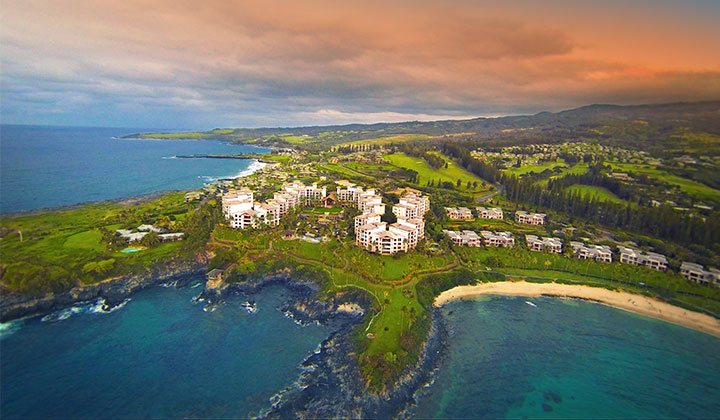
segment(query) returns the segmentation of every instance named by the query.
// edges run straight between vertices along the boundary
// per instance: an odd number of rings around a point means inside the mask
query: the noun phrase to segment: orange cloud
[[[493,1],[409,1],[387,2],[267,1],[127,1],[42,1],[5,3],[0,18],[0,49],[3,116],[66,110],[70,114],[83,112],[83,106],[105,107],[111,117],[120,109],[126,116],[135,106],[139,115],[160,108],[165,115],[189,115],[206,124],[271,124],[302,123],[302,118],[319,115],[326,119],[355,112],[359,118],[376,115],[458,116],[524,112],[563,108],[595,102],[632,102],[716,99],[720,97],[720,58],[712,41],[720,38],[716,23],[720,10],[701,2],[694,13],[692,7],[654,3],[652,15],[642,5],[596,2],[523,1],[508,5]],[[37,97],[47,98],[47,109],[37,108]],[[84,98],[70,104],[61,95]],[[317,113],[329,109],[338,114]]]

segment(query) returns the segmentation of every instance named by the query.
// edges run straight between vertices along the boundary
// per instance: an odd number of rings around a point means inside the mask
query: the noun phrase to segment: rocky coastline
[[[5,322],[27,317],[42,315],[71,306],[76,303],[101,298],[105,299],[107,305],[111,307],[121,303],[132,294],[147,287],[171,282],[180,286],[190,281],[193,277],[205,272],[205,263],[196,261],[178,261],[165,264],[161,267],[143,273],[124,276],[110,279],[94,284],[78,286],[66,292],[58,293],[51,293],[39,296],[15,294],[2,294],[0,301],[0,322]]]
[[[372,300],[359,290],[350,289],[325,299],[318,299],[320,287],[316,280],[291,276],[291,270],[284,270],[238,283],[225,283],[219,288],[205,288],[199,297],[209,305],[220,304],[230,295],[252,295],[271,285],[282,285],[293,291],[293,298],[282,310],[297,323],[319,322],[336,326],[334,332],[321,343],[316,351],[302,362],[300,375],[297,380],[271,398],[268,408],[260,413],[247,413],[255,417],[272,418],[301,417],[335,417],[389,418],[405,412],[413,406],[418,391],[431,380],[432,373],[439,363],[446,340],[447,332],[439,310],[432,309],[431,329],[416,365],[407,368],[396,385],[384,394],[374,394],[367,391],[361,377],[357,363],[354,332],[372,312]],[[76,287],[67,292],[42,296],[4,295],[0,304],[0,322],[26,317],[43,315],[69,307],[76,303],[103,298],[110,307],[120,304],[134,293],[148,287],[165,284],[182,287],[206,272],[206,265],[196,262],[175,262],[150,272],[117,278],[91,285]]]
[[[276,273],[240,283],[225,284],[219,288],[206,288],[200,297],[210,304],[222,302],[231,294],[253,294],[270,285],[281,284],[295,292],[295,297],[283,310],[297,322],[306,323],[312,322],[333,323],[337,328],[301,365],[302,372],[297,380],[277,393],[271,400],[269,408],[259,413],[249,413],[252,417],[271,418],[338,418],[342,417],[363,418],[390,418],[406,412],[413,407],[419,391],[432,380],[432,374],[439,364],[446,344],[447,330],[440,311],[432,308],[431,328],[417,363],[407,368],[397,383],[388,391],[382,394],[368,393],[357,365],[355,331],[372,312],[372,300],[359,290],[351,289],[325,299],[318,299],[319,285],[315,280],[291,277],[289,270]],[[351,310],[338,310],[344,305],[350,305]]]

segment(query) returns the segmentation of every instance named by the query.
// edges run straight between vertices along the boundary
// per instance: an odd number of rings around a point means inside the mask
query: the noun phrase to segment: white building
[[[720,286],[720,270],[712,268],[705,270],[703,266],[699,264],[688,262],[682,262],[680,272],[682,276],[688,280],[696,282],[705,285],[711,285]]]
[[[667,260],[665,256],[657,253],[650,252],[644,253],[640,251],[625,247],[619,247],[620,257],[620,262],[622,263],[636,265],[642,265],[660,271],[665,271],[667,268]]]
[[[562,242],[560,238],[552,237],[544,237],[540,238],[534,235],[526,235],[525,238],[527,247],[534,251],[544,251],[554,253],[562,253]]]
[[[514,238],[510,232],[499,232],[497,233],[489,231],[481,231],[480,234],[483,237],[483,241],[486,246],[493,247],[513,247],[515,243]]]
[[[580,259],[592,259],[601,262],[613,262],[613,254],[611,249],[609,246],[601,245],[587,245],[581,242],[571,241],[570,244],[576,257]]]
[[[278,226],[282,217],[286,215],[290,210],[300,205],[312,206],[326,196],[326,187],[319,188],[317,184],[305,185],[298,180],[284,185],[280,191],[274,193],[273,198],[263,202],[257,202],[253,201],[254,193],[248,189],[232,190],[222,196],[222,210],[231,227],[242,229],[263,225]]]
[[[501,208],[495,208],[477,207],[476,210],[479,218],[486,219],[492,219],[501,220],[505,217]]]
[[[446,207],[445,210],[449,218],[453,220],[472,220],[473,216],[471,210],[467,208],[463,207],[457,207],[459,208],[451,207]]]
[[[523,211],[516,211],[515,218],[516,222],[529,224],[536,225],[544,225],[546,221],[547,215],[542,213],[530,213]]]
[[[443,230],[444,233],[449,237],[453,244],[461,246],[477,247],[481,246],[482,242],[481,238],[476,232],[468,230],[459,231]]]
[[[355,217],[354,221],[355,231],[361,226],[373,223],[381,223],[381,216],[377,214],[371,213],[364,213],[360,215]]]
[[[358,207],[363,213],[355,218],[356,245],[371,252],[388,255],[403,251],[408,251],[415,248],[424,236],[425,223],[422,217],[429,207],[428,197],[421,197],[414,194],[405,196],[400,199],[400,203],[392,208],[397,217],[397,222],[388,226],[380,221],[385,208],[381,203],[382,197],[376,194],[374,190],[359,192],[357,197]]]

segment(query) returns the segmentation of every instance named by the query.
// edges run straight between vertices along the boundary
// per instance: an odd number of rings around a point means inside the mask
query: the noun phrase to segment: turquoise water
[[[298,366],[331,331],[329,327],[314,325],[300,327],[278,310],[290,296],[288,290],[277,285],[250,297],[257,302],[257,313],[249,314],[240,305],[246,298],[233,297],[213,312],[204,312],[202,304],[191,304],[191,298],[200,292],[201,288],[152,288],[136,294],[124,307],[109,313],[97,313],[91,305],[56,314],[50,318],[63,320],[42,321],[38,318],[4,329],[1,342],[0,411],[2,418],[30,417],[39,418],[115,418],[242,417],[268,406],[268,400],[278,391],[295,380],[299,374]]]
[[[193,141],[114,139],[132,132],[145,131],[128,129],[25,126],[0,125],[0,212],[6,213],[128,197],[168,190],[199,188],[213,179],[237,176],[249,167],[251,160],[216,159],[173,159],[177,155],[213,154],[266,153],[267,149],[250,146],[241,146],[215,141]]]
[[[143,250],[143,248],[126,248],[121,251],[123,253],[133,253],[138,252]]]
[[[447,356],[433,383],[419,402],[415,415],[423,417],[496,418],[717,418],[720,413],[720,340],[703,333],[596,304],[578,301],[543,298],[531,299],[538,307],[527,306],[525,298],[494,297],[483,300],[455,302],[443,308],[452,331]]]

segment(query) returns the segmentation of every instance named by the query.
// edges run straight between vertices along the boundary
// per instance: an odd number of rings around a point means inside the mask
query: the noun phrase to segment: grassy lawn
[[[395,135],[359,140],[341,144],[340,146],[355,145],[362,145],[366,144],[377,145],[384,145],[394,143],[399,143],[411,141],[426,140],[431,139],[434,137],[424,134],[399,134]]]
[[[698,182],[675,175],[669,173],[663,170],[660,170],[653,166],[613,162],[608,164],[614,169],[618,171],[639,174],[643,174],[651,178],[672,186],[676,186],[682,191],[698,199],[703,200],[720,201],[720,190],[718,190]]]
[[[567,175],[581,175],[586,173],[589,169],[589,164],[581,162],[568,167],[567,166],[563,167],[559,174],[556,174],[544,179],[538,181],[535,185],[546,187],[550,179],[557,179],[563,177]]]
[[[428,165],[426,161],[422,158],[409,156],[403,153],[396,153],[384,156],[385,160],[398,167],[414,170],[418,173],[419,180],[418,185],[425,185],[431,180],[443,182],[450,182],[454,185],[459,178],[462,183],[461,189],[467,190],[466,185],[467,181],[479,183],[477,189],[470,188],[470,191],[484,191],[481,185],[485,182],[478,177],[467,171],[445,157],[443,157],[448,163],[448,168],[444,168],[435,169]]]
[[[75,234],[68,237],[63,245],[66,248],[88,249],[100,252],[104,250],[105,246],[101,243],[102,233],[96,230],[89,230]]]
[[[603,187],[575,184],[567,188],[565,191],[569,193],[578,193],[584,197],[597,199],[599,201],[607,201],[622,204],[627,204],[627,201],[619,198],[614,193]]]
[[[520,176],[530,173],[540,173],[546,170],[552,170],[558,167],[565,167],[568,165],[561,159],[559,158],[555,161],[551,161],[543,162],[536,164],[521,165],[520,167],[514,167],[508,168],[501,170],[505,173]]]
[[[328,208],[324,207],[316,207],[308,210],[309,213],[322,214],[328,213],[331,214],[337,214],[342,212],[344,208],[337,206],[336,206]]]
[[[353,169],[348,168],[344,165],[335,163],[329,163],[318,166],[323,169],[338,173],[346,177],[355,178],[359,177],[360,178],[365,178],[370,179],[371,177],[365,174],[359,172]]]
[[[168,194],[150,201],[132,205],[120,203],[101,203],[85,205],[79,208],[0,217],[4,232],[0,242],[0,260],[4,268],[2,284],[12,290],[23,292],[35,292],[61,289],[80,283],[93,283],[107,276],[123,274],[139,268],[138,265],[147,266],[175,254],[182,242],[161,244],[148,250],[131,254],[110,251],[102,240],[101,228],[112,231],[119,228],[131,228],[145,222],[154,223],[158,217],[175,217],[188,211],[189,205],[184,203],[184,192]],[[111,270],[104,274],[91,274],[82,270],[86,264],[110,259],[114,259]]]
[[[280,138],[286,142],[295,145],[300,145],[314,142],[318,141],[311,136],[305,135],[281,134]]]

